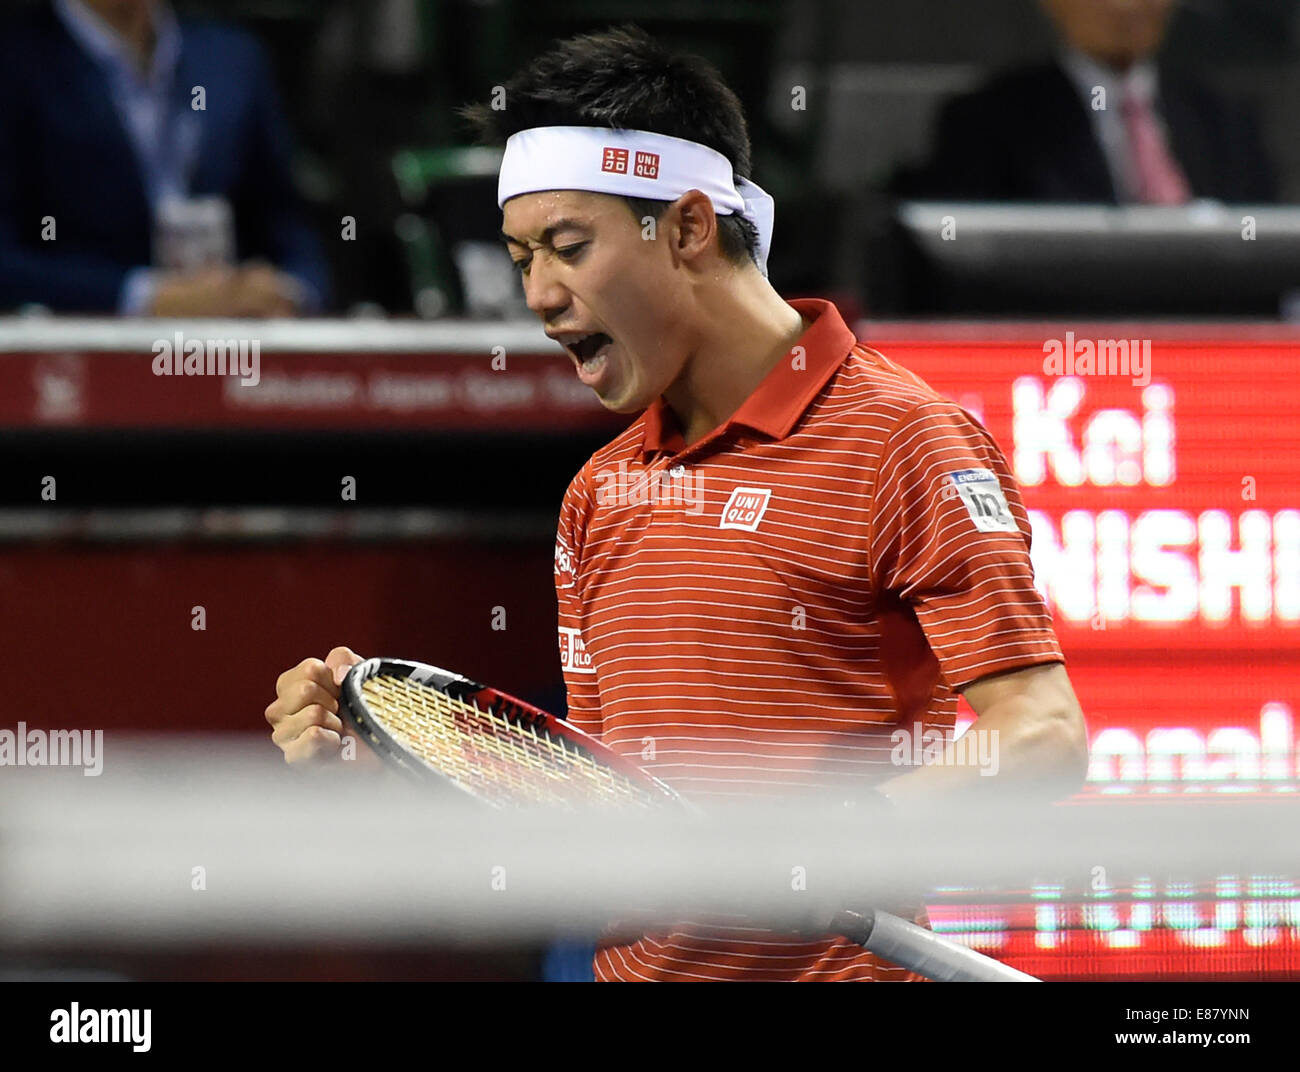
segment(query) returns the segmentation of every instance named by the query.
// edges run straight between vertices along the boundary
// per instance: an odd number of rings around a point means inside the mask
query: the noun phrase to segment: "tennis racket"
[[[438,667],[408,660],[373,658],[354,665],[342,683],[340,710],[346,724],[388,764],[423,782],[465,794],[494,808],[505,809],[541,804],[567,809],[597,805],[639,809],[660,808],[696,810],[669,786],[578,728],[517,698]],[[941,981],[1037,981],[1029,976],[889,913],[870,909],[840,911],[830,928],[899,966]]]
[[[596,804],[642,808],[663,806],[689,808],[688,804],[667,785],[578,728],[519,699],[437,667],[398,659],[371,659],[354,665],[341,686],[341,711],[359,736],[388,762],[413,777],[464,793],[497,809],[542,804],[568,809]]]

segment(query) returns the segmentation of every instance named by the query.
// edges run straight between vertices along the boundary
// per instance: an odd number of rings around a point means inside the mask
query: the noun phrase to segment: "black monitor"
[[[1229,205],[1205,200],[1178,207],[935,202],[910,201],[898,204],[896,216],[904,245],[906,312],[925,315],[1082,316],[1277,317],[1300,293],[1300,206]]]

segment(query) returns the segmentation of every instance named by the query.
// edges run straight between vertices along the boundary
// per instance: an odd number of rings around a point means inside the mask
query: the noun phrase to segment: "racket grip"
[[[891,914],[878,910],[846,910],[838,913],[832,922],[832,929],[886,960],[936,981],[967,982],[1039,982],[1036,978]]]

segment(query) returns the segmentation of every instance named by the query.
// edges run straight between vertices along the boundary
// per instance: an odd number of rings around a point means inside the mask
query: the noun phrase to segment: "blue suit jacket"
[[[0,26],[0,309],[35,301],[56,310],[116,312],[124,277],[131,268],[150,265],[152,214],[137,159],[111,99],[107,80],[97,65],[80,49],[48,4]],[[238,259],[259,257],[311,283],[328,306],[328,274],[318,241],[308,226],[290,177],[290,140],[266,57],[257,41],[235,29],[181,19],[182,45],[174,91],[188,109],[194,85],[206,89],[206,111],[198,111],[201,132],[191,191],[193,195],[223,194],[233,206]],[[57,240],[41,241],[43,217],[55,218]]]

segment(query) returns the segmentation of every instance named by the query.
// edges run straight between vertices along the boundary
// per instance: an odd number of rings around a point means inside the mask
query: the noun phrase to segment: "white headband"
[[[774,205],[772,197],[751,181],[735,178],[728,158],[703,144],[646,131],[584,126],[545,126],[519,131],[507,140],[499,174],[498,207],[519,194],[549,190],[572,189],[672,202],[693,188],[708,195],[718,215],[740,214],[752,222],[758,233],[758,267],[765,274],[773,227]]]

